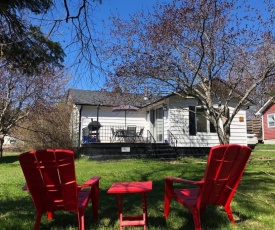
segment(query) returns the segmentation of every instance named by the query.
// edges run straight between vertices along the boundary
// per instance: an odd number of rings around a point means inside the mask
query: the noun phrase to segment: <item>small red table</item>
[[[144,182],[123,182],[115,183],[109,188],[108,193],[111,194],[115,194],[117,199],[118,208],[120,224],[120,230],[125,226],[144,226],[144,230],[146,229],[147,215],[147,213],[146,192],[148,192],[152,191],[152,181],[148,181]],[[125,193],[142,193],[142,206],[143,212],[142,216],[129,216],[127,217],[123,216],[122,212],[123,200],[123,194],[127,194]]]

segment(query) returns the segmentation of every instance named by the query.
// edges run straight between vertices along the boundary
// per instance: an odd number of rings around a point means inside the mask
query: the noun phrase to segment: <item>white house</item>
[[[20,141],[13,137],[9,135],[5,135],[4,137],[3,148],[6,149],[11,149],[15,147],[16,147],[16,145],[19,141],[20,143]]]
[[[99,130],[99,138],[102,143],[109,143],[112,139],[112,132],[111,128],[121,128],[125,127],[125,113],[126,115],[126,126],[136,125],[137,129],[137,133],[144,126],[143,136],[144,140],[154,137],[155,141],[160,143],[167,142],[177,139],[177,147],[210,147],[219,144],[218,136],[206,118],[201,115],[203,109],[194,98],[190,97],[182,98],[175,94],[171,94],[164,97],[155,97],[148,100],[144,100],[144,95],[125,94],[102,91],[94,91],[71,89],[68,92],[68,100],[73,103],[74,111],[72,118],[72,127],[77,146],[81,146],[84,140],[83,137],[89,132],[87,128],[91,120],[99,122],[101,126]],[[230,143],[234,143],[243,145],[247,145],[246,132],[246,110],[242,109],[235,117],[231,125],[230,134]],[[138,111],[113,111],[114,107],[127,104],[137,107]],[[230,108],[232,109],[234,105],[233,103]]]

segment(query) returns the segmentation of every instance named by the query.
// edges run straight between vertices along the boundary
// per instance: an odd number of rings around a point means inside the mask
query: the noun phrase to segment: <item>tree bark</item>
[[[2,137],[0,137],[0,158],[2,158],[3,154],[3,148],[4,140],[4,136]]]

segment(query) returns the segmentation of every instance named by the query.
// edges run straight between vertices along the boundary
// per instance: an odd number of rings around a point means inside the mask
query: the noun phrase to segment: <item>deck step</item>
[[[157,143],[155,144],[151,144],[147,149],[147,156],[151,158],[156,158],[156,159],[169,161],[176,160],[177,158],[177,153],[174,148],[172,148],[169,144],[165,143],[166,144],[161,143]]]

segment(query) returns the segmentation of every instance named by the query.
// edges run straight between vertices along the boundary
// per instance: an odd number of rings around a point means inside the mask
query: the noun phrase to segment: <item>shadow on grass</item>
[[[191,213],[185,208],[176,202],[172,200],[171,212],[167,221],[163,216],[164,192],[164,176],[177,176],[185,178],[187,174],[190,179],[201,179],[206,165],[193,166],[189,168],[187,164],[177,165],[167,164],[158,167],[153,164],[150,170],[134,169],[126,177],[128,181],[135,180],[153,180],[153,191],[147,194],[148,218],[148,229],[168,229],[173,230],[184,229],[194,229],[193,219]],[[264,214],[270,212],[264,203],[256,198],[252,201],[251,197],[240,195],[243,194],[262,194],[265,192],[272,193],[274,190],[274,178],[264,172],[255,169],[255,166],[251,165],[245,173],[233,200],[234,204],[232,210],[237,224],[244,222],[253,218],[251,212]],[[21,195],[8,198],[0,198],[0,216],[5,217],[1,219],[1,227],[4,229],[32,229],[35,221],[35,209],[30,196]],[[102,184],[108,184],[104,189],[100,188],[99,199],[99,220],[92,220],[92,213],[90,203],[85,213],[85,229],[118,229],[119,224],[116,197],[112,194],[107,194],[108,189],[113,182],[102,177]],[[230,223],[225,212],[221,207],[209,206],[206,211],[201,216],[201,220],[203,229],[229,229]],[[78,224],[77,215],[63,212],[55,212],[55,221],[48,221],[44,214],[40,229],[77,229]],[[141,198],[140,194],[131,194],[125,197],[125,214],[135,212],[137,215],[141,209]],[[5,163],[12,163],[18,160],[18,156],[12,156],[12,159]],[[118,173],[114,180],[121,180]],[[175,173],[173,175],[169,172]]]
[[[0,164],[4,164],[13,163],[17,161],[18,161],[18,155],[6,156],[5,155],[1,158],[0,159]]]
[[[5,229],[32,229],[35,221],[35,210],[30,197],[26,197],[12,201],[1,202],[1,208],[2,206],[1,215],[5,216],[8,212],[8,217],[14,220],[10,222],[1,221],[1,226]],[[166,220],[163,216],[162,209],[156,214],[151,214],[153,208],[155,210],[154,203],[162,202],[162,200],[157,200],[150,198],[150,201],[148,198],[148,229],[162,229],[179,230],[177,229],[188,230],[194,228],[192,214],[187,212],[185,208],[181,206],[172,207],[171,220],[170,217]],[[101,190],[100,195],[101,199],[99,211],[99,220],[92,220],[92,214],[91,205],[89,205],[85,213],[85,229],[118,229],[119,223],[115,196],[106,194],[106,190]],[[51,221],[46,219],[46,215],[43,215],[40,227],[41,230],[54,229],[77,229],[78,225],[77,214],[59,211],[54,214],[54,219]],[[215,207],[209,207],[201,217],[203,229],[221,229],[230,224],[225,213],[221,210]],[[140,204],[139,199],[133,199],[129,196],[130,199],[126,201],[125,208],[129,205],[136,211],[136,209]],[[175,215],[182,221],[175,220]],[[178,222],[175,227],[173,222]],[[130,210],[125,209],[126,213]],[[19,226],[24,223],[25,225]],[[18,207],[15,210],[14,207]]]

